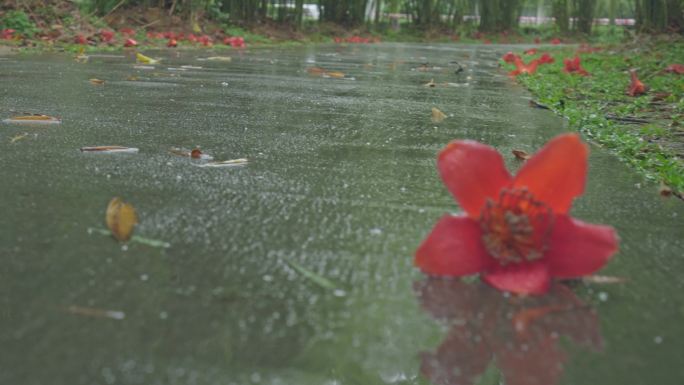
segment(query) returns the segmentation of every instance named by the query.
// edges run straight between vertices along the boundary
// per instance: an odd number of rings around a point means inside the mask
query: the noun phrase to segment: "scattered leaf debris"
[[[443,112],[438,109],[434,107],[432,109],[432,122],[435,123],[439,123],[446,119],[447,117]]]
[[[531,154],[530,156],[526,151],[523,150],[513,149],[512,152],[515,157],[520,160],[527,160],[531,158]]]
[[[80,150],[82,152],[107,153],[135,153],[140,152],[138,148],[119,146],[90,146],[88,147],[81,147]]]

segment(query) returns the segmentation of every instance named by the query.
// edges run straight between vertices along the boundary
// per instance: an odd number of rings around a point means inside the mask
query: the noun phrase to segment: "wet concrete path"
[[[134,68],[132,56],[93,55],[87,63],[78,63],[66,55],[17,55],[0,57],[0,104],[2,119],[24,111],[60,116],[63,124],[37,127],[0,124],[0,345],[0,384],[409,384],[452,383],[484,373],[480,383],[533,384],[678,384],[684,382],[684,296],[684,206],[681,201],[660,199],[655,188],[601,149],[593,145],[587,193],[576,202],[573,215],[588,222],[612,224],[622,237],[621,250],[602,274],[629,278],[628,284],[577,284],[571,291],[554,293],[536,306],[563,310],[530,322],[530,339],[521,341],[510,320],[521,310],[480,285],[427,287],[412,261],[414,250],[444,212],[459,210],[437,176],[434,165],[436,152],[454,138],[476,139],[497,147],[513,170],[519,167],[510,150],[533,151],[564,129],[564,121],[552,113],[528,107],[529,95],[497,68],[497,59],[510,47],[445,45],[381,45],[341,47],[333,46],[229,52],[232,62],[197,60],[226,53],[191,52],[148,54],[165,58],[152,69]],[[88,228],[104,229],[104,209],[112,196],[121,196],[138,208],[140,223],[135,234],[171,243],[168,249],[132,242],[126,247]],[[248,158],[249,165],[232,168],[200,168],[195,161],[168,153],[171,147],[198,147],[218,160]],[[140,148],[138,154],[83,154],[80,146],[120,145]],[[313,76],[306,69],[313,66],[346,74],[344,79]],[[449,117],[438,125],[429,120],[432,106],[443,110]],[[451,85],[431,89],[422,85],[430,80]],[[90,77],[107,81],[102,87],[89,84]],[[456,75],[457,61],[466,70]]]

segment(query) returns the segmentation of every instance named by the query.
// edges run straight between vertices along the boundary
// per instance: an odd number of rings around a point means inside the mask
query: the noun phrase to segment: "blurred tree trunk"
[[[668,28],[672,31],[680,32],[680,33],[684,32],[684,17],[683,12],[684,8],[682,0],[668,0],[666,12],[667,12],[667,24]]]
[[[596,4],[594,0],[575,0],[575,8],[576,26],[576,30],[581,33],[589,35],[591,32],[592,25],[593,23],[594,11]]]
[[[552,5],[552,14],[556,21],[555,22],[561,34],[567,34],[569,30],[569,22],[568,5],[567,0],[553,0]]]
[[[479,30],[482,32],[497,32],[514,30],[517,27],[522,5],[522,0],[480,0],[479,5],[480,21]]]
[[[668,17],[667,13],[669,0],[636,0],[636,18],[637,30],[640,32],[652,33],[661,32],[665,32],[668,22]]]
[[[303,19],[303,8],[304,0],[295,0],[295,24],[297,29],[301,28]]]
[[[375,3],[375,9],[374,22],[376,25],[379,24],[381,16],[382,6],[382,0],[376,0]]]

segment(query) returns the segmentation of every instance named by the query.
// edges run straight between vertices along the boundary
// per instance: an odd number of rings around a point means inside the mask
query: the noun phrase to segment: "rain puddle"
[[[1,120],[34,113],[59,118],[61,124],[0,124],[0,213],[0,254],[3,268],[0,283],[0,384],[442,384],[679,384],[683,382],[684,286],[683,202],[659,197],[656,186],[647,183],[602,149],[592,145],[587,193],[574,204],[573,215],[585,221],[615,225],[621,239],[621,250],[600,274],[627,279],[618,283],[580,281],[539,298],[511,298],[476,282],[429,281],[413,267],[413,253],[440,215],[459,210],[435,172],[435,154],[454,137],[474,139],[498,147],[512,171],[522,164],[510,151],[533,152],[564,129],[564,122],[550,112],[529,107],[529,95],[497,68],[497,59],[511,47],[381,44],[230,52],[230,59],[213,59],[226,53],[188,52],[145,52],[160,63],[137,65],[133,55],[92,55],[83,63],[65,55],[15,55],[0,60]],[[134,205],[139,223],[130,243],[117,243],[106,229],[104,212],[113,196]],[[211,161],[189,154],[195,148],[212,157]],[[109,151],[79,151],[103,146]],[[433,123],[433,107],[442,113]]]

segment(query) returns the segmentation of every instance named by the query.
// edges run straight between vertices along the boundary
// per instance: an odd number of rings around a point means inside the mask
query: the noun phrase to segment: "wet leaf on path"
[[[184,157],[189,157],[195,159],[212,160],[213,158],[211,155],[205,154],[198,148],[192,149],[194,150],[189,151],[182,149],[177,148],[173,148],[168,151],[173,154]]]
[[[87,147],[81,147],[80,150],[82,152],[108,153],[136,153],[140,150],[138,148],[134,148],[119,146],[91,146]]]
[[[14,136],[10,139],[10,143],[12,143],[12,144],[27,137],[28,135],[28,133],[24,133],[19,135]]]
[[[133,67],[134,69],[149,70],[154,70],[155,68],[154,66],[144,65],[134,65]]]
[[[203,61],[209,61],[228,62],[232,62],[232,57],[226,56],[214,56],[210,57],[204,58],[199,58],[196,60]]]
[[[611,276],[597,275],[593,275],[587,276],[581,278],[583,282],[591,284],[617,284],[624,283],[628,281],[628,279],[624,277]]]
[[[518,159],[523,160],[527,160],[531,158],[531,154],[530,156],[526,151],[522,150],[513,149],[512,152],[514,156]]]
[[[100,318],[108,318],[117,320],[121,320],[125,318],[125,313],[122,311],[100,309],[96,308],[88,307],[84,307],[72,305],[66,309],[69,313],[82,316]]]
[[[238,159],[229,160],[223,161],[212,162],[196,165],[199,167],[220,168],[221,167],[233,167],[242,166],[248,164],[248,160],[245,158],[240,158]]]
[[[438,109],[434,107],[432,109],[432,116],[431,118],[433,123],[439,123],[448,117],[444,113]]]
[[[38,114],[34,114],[30,115],[16,116],[3,120],[4,123],[13,124],[57,124],[61,123],[61,119],[54,117],[46,115]]]
[[[140,63],[147,64],[156,64],[160,62],[160,60],[149,57],[137,52],[136,55],[136,61]]]
[[[530,99],[529,102],[530,107],[544,109],[549,110],[547,109],[551,109],[549,107],[534,100]]]
[[[89,82],[94,85],[103,85],[105,84],[105,80],[103,80],[95,78],[91,78],[90,80],[89,78]]]
[[[330,280],[310,270],[295,262],[288,259],[283,259],[286,263],[300,274],[314,283],[325,289],[337,291],[337,285]],[[342,291],[339,293],[343,295]]]
[[[672,196],[673,192],[673,190],[663,182],[661,180],[659,188],[659,194],[664,197],[668,197]]]
[[[342,72],[336,71],[332,71],[328,72],[325,72],[323,75],[324,77],[337,78],[337,79],[346,77],[344,76],[346,75]]]
[[[426,87],[428,87],[433,88],[437,86],[437,85],[434,81],[434,79],[431,79],[431,80],[423,85]]]
[[[138,222],[137,214],[133,206],[128,203],[123,202],[119,197],[115,197],[110,201],[106,210],[106,224],[115,238],[120,241],[127,241],[130,239],[135,226]]]

